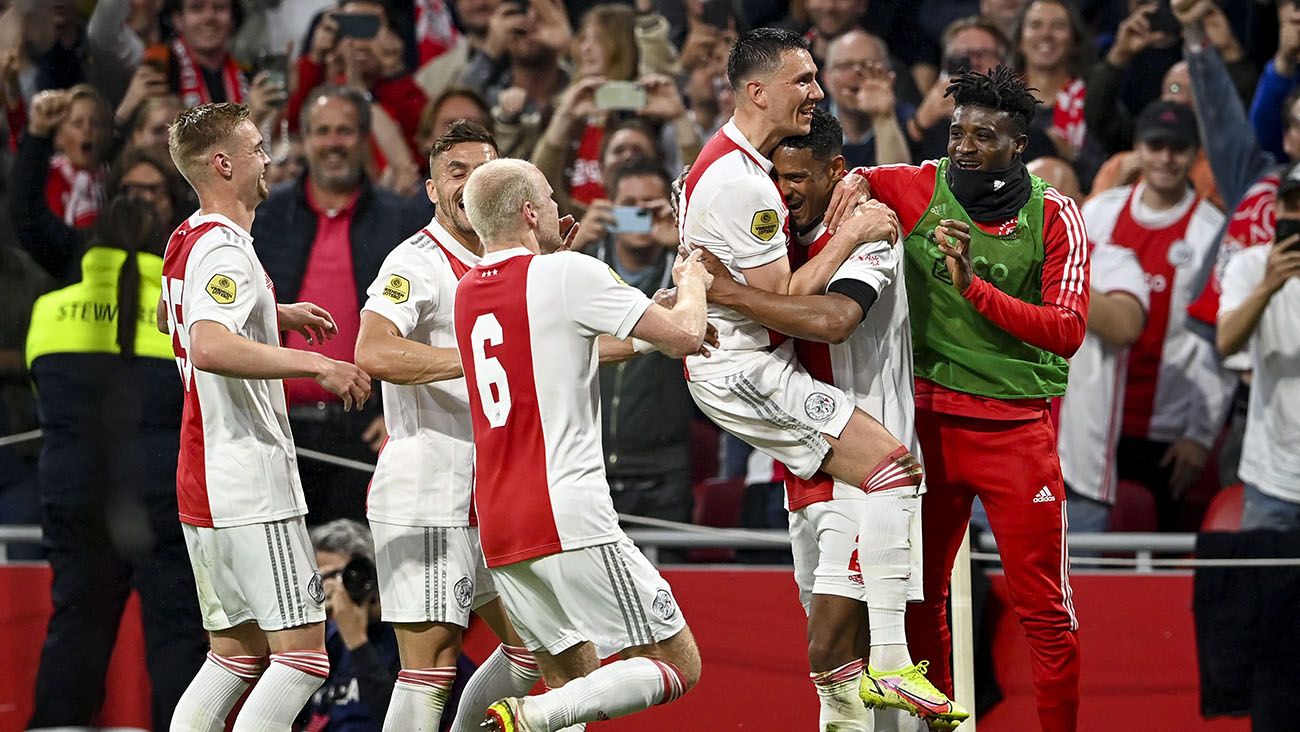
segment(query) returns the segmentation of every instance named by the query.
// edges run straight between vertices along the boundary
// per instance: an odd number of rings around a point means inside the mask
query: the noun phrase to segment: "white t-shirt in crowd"
[[[1249,350],[1253,369],[1246,428],[1238,473],[1243,480],[1268,495],[1300,504],[1300,281],[1292,277],[1269,301],[1250,340]],[[1271,246],[1257,246],[1240,251],[1229,261],[1223,275],[1219,317],[1238,308],[1263,280]]]

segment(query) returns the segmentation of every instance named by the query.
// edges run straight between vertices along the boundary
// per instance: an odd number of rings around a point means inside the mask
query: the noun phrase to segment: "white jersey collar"
[[[514,257],[530,255],[534,253],[523,246],[519,246],[503,250],[499,250],[486,253],[478,262],[479,265],[488,265],[498,263]]]
[[[758,152],[736,125],[734,115],[722,128],[722,133],[730,139],[738,146],[747,152],[762,167],[765,172],[770,173],[773,167],[772,162],[762,154]]]
[[[469,250],[449,231],[434,217],[425,228],[426,231],[436,243],[445,249],[453,256],[469,267],[475,266],[481,258]]]
[[[201,214],[197,211],[186,220],[191,228],[207,223],[217,223],[226,226],[248,241],[252,240],[252,235],[243,228],[224,215],[219,213],[211,213]]]
[[[1179,221],[1186,215],[1196,199],[1196,192],[1189,186],[1181,200],[1172,208],[1164,210],[1155,210],[1141,202],[1141,198],[1146,185],[1144,181],[1140,181],[1134,186],[1129,209],[1129,213],[1138,224],[1150,229],[1162,229],[1171,226]]]

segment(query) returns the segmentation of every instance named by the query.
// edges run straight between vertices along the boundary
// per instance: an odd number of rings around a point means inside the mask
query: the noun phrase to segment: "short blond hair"
[[[249,119],[249,109],[246,105],[225,102],[206,104],[182,111],[170,126],[168,145],[170,155],[178,170],[193,186],[196,177],[201,178],[205,159],[215,146],[228,140],[243,121]]]
[[[507,236],[517,233],[523,228],[522,207],[525,200],[540,207],[542,193],[536,181],[543,176],[538,169],[529,162],[517,159],[502,158],[488,162],[474,170],[465,186],[463,197],[467,217],[472,227],[484,243],[500,242]]]

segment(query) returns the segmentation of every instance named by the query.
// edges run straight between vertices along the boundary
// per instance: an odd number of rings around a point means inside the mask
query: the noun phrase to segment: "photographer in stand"
[[[400,666],[395,635],[390,625],[381,622],[373,544],[369,529],[356,521],[341,519],[318,526],[310,532],[326,596],[326,648],[330,663],[330,676],[313,696],[299,718],[299,728],[311,732],[380,732]]]

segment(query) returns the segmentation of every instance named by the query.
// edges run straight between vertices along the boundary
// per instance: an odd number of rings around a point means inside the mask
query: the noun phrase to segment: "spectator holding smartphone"
[[[617,512],[690,523],[693,503],[690,476],[690,426],[693,410],[680,362],[655,352],[631,360],[602,366],[600,376],[603,447],[606,473]],[[675,220],[669,204],[670,182],[666,172],[653,161],[638,155],[615,166],[607,177],[613,205],[607,209],[608,223],[599,229],[605,233],[596,237],[588,237],[586,225],[580,227],[573,246],[603,261],[626,282],[651,297],[657,290],[672,287],[671,272],[679,240]]]
[[[116,97],[119,89],[124,90],[117,112],[118,123],[124,123],[144,99],[169,93],[176,94],[187,108],[210,102],[234,102],[248,104],[253,121],[261,128],[276,116],[287,94],[286,86],[261,73],[249,80],[231,55],[232,38],[242,19],[242,10],[236,0],[166,0],[160,12],[147,9],[156,3],[136,3],[129,0],[103,0],[96,5],[88,30],[96,74],[105,79],[105,86]],[[176,37],[160,42],[154,31],[159,14],[168,16]]]
[[[1300,164],[1285,172],[1277,193],[1275,238],[1271,246],[1252,247],[1235,255],[1228,263],[1222,278],[1216,345],[1223,358],[1248,349],[1253,372],[1239,474],[1246,485],[1241,530],[1262,529],[1284,531],[1300,529],[1300,458],[1293,447],[1300,443],[1300,374],[1295,367],[1300,361],[1300,334],[1294,325],[1300,320]]]
[[[303,103],[318,86],[329,83],[353,87],[366,93],[373,100],[372,113],[385,118],[397,127],[408,149],[404,151],[388,147],[383,148],[384,155],[410,164],[419,157],[416,139],[421,115],[428,100],[404,65],[404,47],[400,34],[395,31],[386,5],[379,0],[343,0],[337,8],[321,15],[310,32],[306,52],[299,59],[297,65],[297,86],[288,100],[286,115],[291,132],[298,133]],[[376,131],[380,130],[383,122],[376,120]]]
[[[685,102],[672,77],[657,73],[637,74],[641,66],[635,12],[625,6],[609,3],[596,6],[582,19],[575,56],[575,80],[564,93],[531,158],[550,181],[562,211],[580,217],[592,202],[606,198],[601,153],[605,148],[606,130],[620,119],[640,119],[655,128],[656,148],[669,151],[668,169],[680,167],[680,162],[693,160],[700,150],[700,135],[686,113]],[[662,157],[657,151],[651,157]]]

